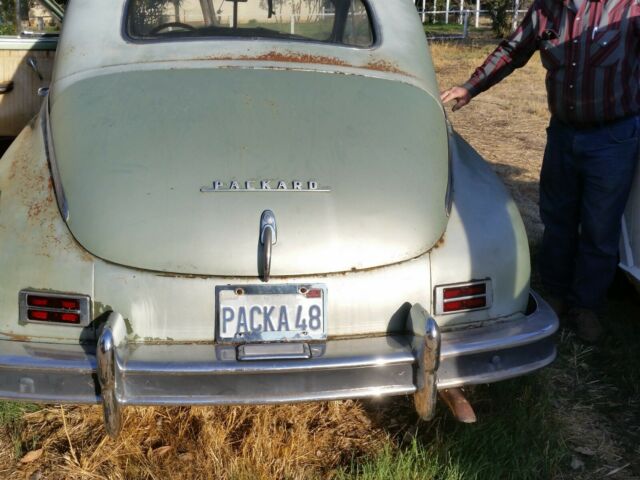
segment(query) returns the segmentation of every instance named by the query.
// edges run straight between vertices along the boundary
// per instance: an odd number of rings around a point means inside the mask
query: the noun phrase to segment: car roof
[[[324,43],[262,39],[195,39],[155,42],[133,42],[123,32],[123,19],[127,0],[93,0],[89,2],[70,2],[65,13],[63,30],[59,43],[52,83],[51,100],[73,83],[90,77],[123,71],[150,69],[229,67],[244,68],[269,68],[342,73],[389,79],[412,84],[436,97],[438,90],[432,63],[424,32],[414,4],[409,0],[366,0],[375,25],[376,43],[372,48],[357,48]]]

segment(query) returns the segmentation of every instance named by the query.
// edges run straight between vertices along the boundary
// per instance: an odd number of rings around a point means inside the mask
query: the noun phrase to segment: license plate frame
[[[328,320],[327,315],[327,287],[323,284],[309,283],[305,284],[257,285],[227,285],[215,287],[215,338],[218,343],[229,344],[264,343],[289,342],[324,341],[327,337]],[[231,334],[229,326],[229,311],[223,313],[222,309],[230,306],[232,301],[238,301],[238,305],[246,306],[250,298],[273,297],[273,302],[268,305],[261,304],[262,308],[274,306],[275,323],[279,321],[279,310],[283,304],[287,309],[288,315],[292,317],[289,321],[295,328],[298,309],[294,312],[284,304],[277,301],[279,295],[291,299],[295,296],[309,307],[313,305],[321,306],[321,328],[303,330],[298,328],[285,331],[279,329],[275,331],[254,331],[238,333]],[[321,297],[310,300],[306,297],[306,293],[320,290]],[[264,315],[262,313],[263,325],[268,330],[269,325],[264,320]]]

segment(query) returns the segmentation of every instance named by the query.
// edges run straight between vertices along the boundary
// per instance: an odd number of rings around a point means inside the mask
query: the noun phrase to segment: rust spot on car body
[[[12,203],[12,208],[24,211],[24,223],[16,222],[12,224],[20,243],[29,247],[34,255],[50,258],[59,257],[63,251],[84,262],[93,262],[93,258],[85,249],[80,246],[70,233],[60,214],[57,203],[49,166],[42,149],[37,147],[38,142],[43,142],[42,133],[29,124],[12,145],[11,155],[5,158],[10,162],[7,180],[0,178],[0,188],[5,190]]]
[[[363,65],[352,64],[338,58],[334,57],[295,52],[287,52],[271,51],[261,55],[243,55],[235,57],[231,56],[216,56],[206,57],[206,60],[219,61],[245,61],[268,62],[325,65],[332,66],[371,70],[381,72],[398,74],[406,76],[412,76],[399,68],[394,63],[381,59],[370,61]]]
[[[26,335],[20,335],[6,332],[2,332],[1,334],[0,332],[0,337],[7,337],[5,338],[12,341],[23,342],[31,342],[32,338]]]
[[[313,64],[341,66],[346,67],[353,66],[342,60],[332,57],[300,53],[290,52],[279,52],[274,50],[261,55],[241,55],[236,57],[230,56],[217,56],[207,57],[206,60],[221,61],[260,61],[271,62]]]
[[[391,73],[399,74],[408,76],[410,75],[401,70],[394,64],[390,62],[381,59],[379,60],[371,61],[364,66],[366,69],[384,72]]]
[[[431,250],[435,250],[439,248],[445,244],[445,240],[446,232],[445,232],[434,245]]]
[[[279,62],[302,63],[341,66],[352,66],[347,63],[339,59],[332,57],[298,53],[287,53],[272,51],[262,55],[254,57],[246,58],[248,60],[262,61]]]
[[[47,196],[36,201],[30,205],[27,215],[30,221],[39,221],[41,216],[42,216],[46,213],[46,209],[49,208],[50,204],[55,201],[53,186],[51,180],[45,180],[44,176],[40,175],[39,180],[40,184],[48,183]]]

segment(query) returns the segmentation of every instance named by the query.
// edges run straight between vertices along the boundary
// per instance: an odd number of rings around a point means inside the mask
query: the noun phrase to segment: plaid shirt
[[[640,36],[640,0],[535,0],[516,32],[500,44],[464,85],[473,96],[489,88],[526,63],[536,50],[540,50],[542,64],[547,69],[546,82],[550,112],[566,123],[578,126],[597,125],[640,113],[640,53],[638,40]]]

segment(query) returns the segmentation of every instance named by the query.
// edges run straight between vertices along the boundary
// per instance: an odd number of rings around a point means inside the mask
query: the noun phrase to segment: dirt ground
[[[353,462],[381,451],[389,445],[402,445],[412,431],[403,425],[413,422],[410,403],[400,400],[398,408],[379,408],[367,402],[350,401],[273,407],[183,408],[161,409],[144,408],[128,409],[123,436],[117,443],[105,437],[101,428],[101,413],[98,407],[50,407],[22,415],[17,432],[6,428],[0,435],[0,478],[22,479],[105,478],[333,478]],[[560,359],[545,373],[546,389],[551,397],[552,412],[569,455],[554,475],[555,479],[640,478],[640,394],[626,385],[635,383],[637,376],[617,375],[631,359],[640,359],[633,351],[634,345],[623,345],[632,352],[618,358],[609,356],[601,348],[587,347],[575,342],[569,331],[559,335]],[[545,74],[536,57],[529,64],[459,112],[448,114],[454,126],[492,165],[510,189],[524,217],[534,255],[543,229],[538,216],[538,180],[548,119],[543,79]],[[453,44],[436,44],[431,47],[442,89],[463,82],[489,51],[490,45],[464,46]],[[612,302],[627,316],[640,320],[640,308],[627,290]],[[437,425],[428,428],[445,430],[440,416]],[[637,327],[630,326],[633,335],[637,335]]]
[[[453,113],[447,108],[450,120],[458,132],[490,163],[506,183],[518,205],[527,228],[531,243],[537,243],[541,237],[542,227],[538,212],[538,179],[546,138],[545,129],[549,121],[544,84],[544,71],[535,56],[527,65],[488,91],[478,96],[462,110]],[[487,44],[481,46],[462,48],[454,43],[440,43],[432,45],[432,53],[436,67],[438,80],[442,90],[464,82],[492,48]]]
[[[637,414],[640,408],[637,394],[624,399],[615,398],[617,388],[607,382],[606,369],[596,372],[591,365],[595,358],[607,358],[603,347],[587,347],[573,342],[569,331],[563,331],[560,337],[561,357],[552,368],[553,387],[559,392],[554,399],[558,417],[564,428],[565,438],[573,455],[566,476],[573,478],[640,478],[640,418]],[[536,54],[528,64],[488,91],[473,99],[471,103],[458,112],[453,112],[448,108],[449,118],[456,129],[489,161],[511,191],[525,222],[534,258],[543,230],[538,211],[538,181],[546,139],[546,127],[549,120],[544,83],[544,70]],[[475,49],[442,43],[431,47],[441,90],[465,81],[494,46],[485,44]],[[632,320],[640,323],[640,309],[633,291],[621,279],[623,294],[609,301]],[[623,403],[622,415],[617,416],[608,414]],[[536,266],[533,262],[534,286],[536,286]],[[607,316],[613,317],[611,305]],[[634,360],[640,360],[640,356],[636,352]],[[630,369],[640,368],[637,362]],[[635,344],[636,350],[640,350],[640,344]]]

